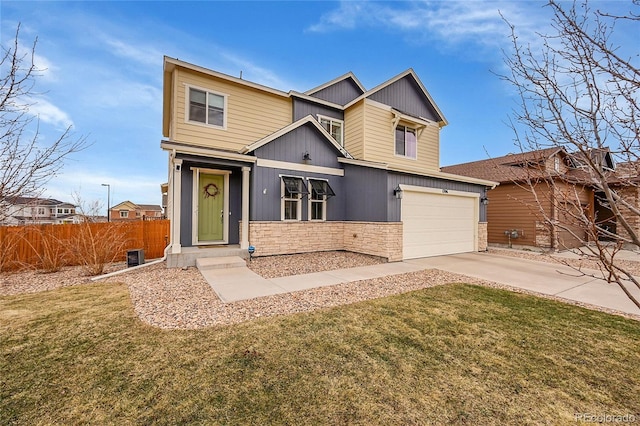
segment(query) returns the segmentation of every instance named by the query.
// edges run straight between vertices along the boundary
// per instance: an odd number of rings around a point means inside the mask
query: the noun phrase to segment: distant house
[[[161,206],[157,205],[137,204],[127,200],[120,203],[110,208],[110,220],[115,221],[150,220],[163,218],[163,211]]]
[[[81,215],[76,214],[76,205],[50,198],[49,199],[33,197],[10,197],[0,201],[0,225],[55,224],[81,223],[82,219]]]

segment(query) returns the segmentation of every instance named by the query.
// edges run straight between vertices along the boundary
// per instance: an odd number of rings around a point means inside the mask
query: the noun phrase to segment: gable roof
[[[303,93],[310,96],[322,90],[339,83],[345,80],[350,79],[353,81],[363,94],[366,91],[364,87],[352,72],[349,72],[328,82],[309,90]]]
[[[319,122],[310,115],[304,117],[277,131],[243,148],[240,152],[244,154],[255,150],[292,131],[304,125],[309,124],[313,125],[325,138],[328,142],[346,158],[353,158],[346,149],[341,146],[319,123]]]
[[[436,113],[440,118],[439,122],[446,126],[448,123],[446,119],[425,87],[422,83],[413,69],[411,68],[403,72],[383,83],[364,93],[360,96],[345,105],[344,108],[346,109],[363,99],[367,98],[381,90],[406,77],[412,78],[416,83],[429,104],[433,107]]]
[[[567,155],[564,148],[553,147],[544,149],[522,153],[513,153],[500,157],[443,167],[441,169],[443,172],[500,182],[507,182],[523,180],[534,177],[542,177],[543,174],[537,169],[523,166],[537,164],[541,161],[545,161],[557,153],[561,153]]]

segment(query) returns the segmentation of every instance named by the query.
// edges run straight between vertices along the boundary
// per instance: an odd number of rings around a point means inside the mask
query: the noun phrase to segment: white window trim
[[[284,181],[281,177],[287,177],[299,179],[304,182],[305,178],[300,176],[288,175],[284,175],[279,175],[281,187],[281,221],[292,222],[298,222],[302,220],[302,198],[301,194],[297,194],[298,199],[289,198],[285,199],[285,188]],[[285,201],[297,201],[297,206],[296,213],[297,219],[285,219]]]
[[[223,130],[227,130],[228,104],[228,94],[205,88],[185,83],[184,85],[185,89],[185,100],[184,119],[187,124],[200,126],[208,128],[218,129]],[[191,121],[189,117],[190,104],[190,89],[193,89],[203,91],[208,94],[209,93],[223,97],[223,125],[221,126],[206,123],[202,123],[197,121]]]
[[[308,203],[308,220],[315,222],[323,222],[327,220],[326,210],[327,202],[327,196],[323,194],[323,200],[312,200],[312,192],[313,190],[311,186],[310,181],[314,180],[315,181],[324,181],[328,183],[328,179],[316,178],[307,178],[307,187],[311,189],[309,190]],[[322,213],[323,219],[312,219],[312,203],[322,203]]]
[[[120,210],[119,213],[119,217],[122,218],[128,218],[129,216],[129,211],[125,210]]]
[[[327,116],[319,114],[317,115],[318,123],[321,123],[321,119],[329,120],[331,124],[331,122],[336,122],[341,124],[341,139],[338,143],[343,147],[345,146],[344,135],[344,120],[342,120]],[[331,134],[331,132],[329,129],[328,133]]]
[[[410,125],[402,123],[397,123],[393,130],[393,148],[395,157],[409,160],[418,161],[418,140],[419,136],[418,131],[419,129]],[[416,138],[416,154],[415,158],[404,155],[401,155],[396,152],[396,130],[399,125],[405,127],[405,134],[407,128],[414,130]],[[405,154],[406,152],[406,138],[405,140]]]

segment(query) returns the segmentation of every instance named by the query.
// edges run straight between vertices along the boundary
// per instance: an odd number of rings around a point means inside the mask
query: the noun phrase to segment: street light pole
[[[106,186],[108,189],[108,193],[107,210],[107,218],[109,223],[110,221],[110,184],[101,184],[101,186]]]

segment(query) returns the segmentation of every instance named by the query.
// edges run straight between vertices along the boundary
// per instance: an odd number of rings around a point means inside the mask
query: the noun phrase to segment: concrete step
[[[216,269],[246,267],[246,263],[245,260],[238,256],[226,256],[222,257],[196,258],[196,267],[201,271]]]

